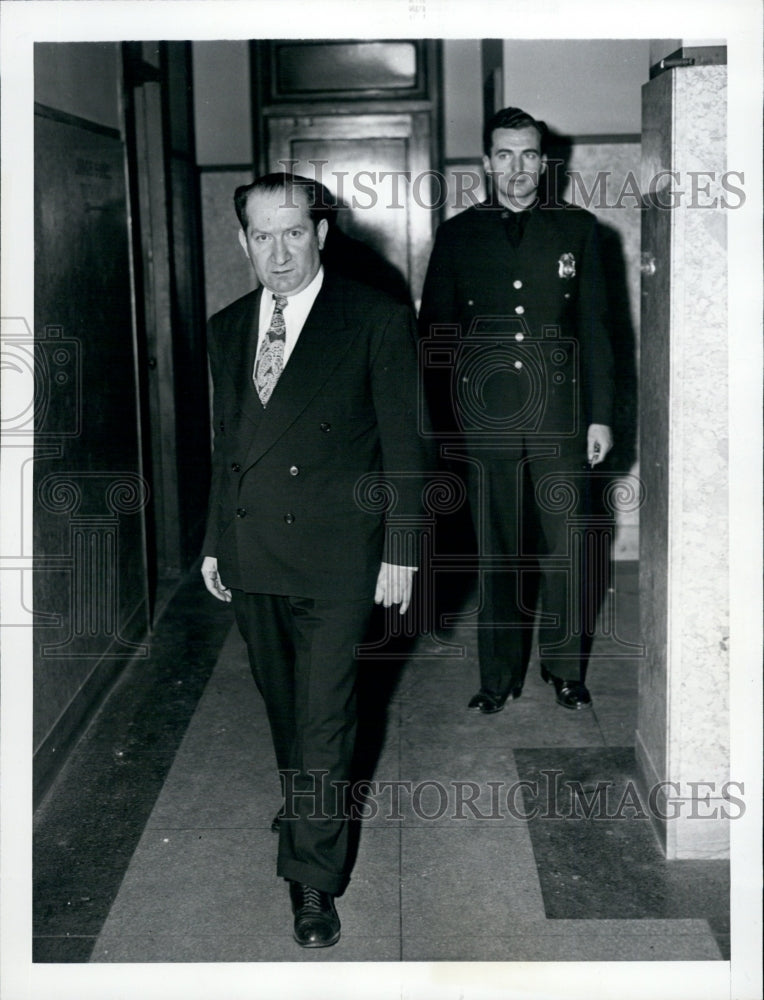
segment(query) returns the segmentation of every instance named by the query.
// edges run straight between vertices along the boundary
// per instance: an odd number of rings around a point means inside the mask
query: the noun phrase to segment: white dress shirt
[[[323,267],[319,267],[318,272],[308,286],[298,293],[286,296],[287,304],[284,308],[283,313],[285,325],[284,366],[285,366],[295,346],[310,311],[322,286],[324,275]],[[275,306],[274,293],[264,287],[260,302],[258,333],[257,358],[259,354],[263,339],[269,327]]]

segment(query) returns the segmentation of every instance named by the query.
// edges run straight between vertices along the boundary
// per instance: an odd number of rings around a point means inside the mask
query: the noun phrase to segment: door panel
[[[389,114],[327,115],[270,118],[267,135],[269,170],[293,169],[296,173],[315,178],[325,185],[345,206],[340,216],[340,227],[349,235],[366,242],[402,273],[416,302],[420,298],[432,236],[432,199],[428,172],[430,165],[430,116],[427,111]]]
[[[378,184],[371,185],[371,177],[376,177],[379,171],[395,171],[402,174],[406,169],[407,158],[406,139],[340,139],[311,142],[302,139],[291,143],[292,154],[298,161],[295,167],[297,173],[316,177],[346,206],[340,213],[340,226],[346,234],[369,244],[397,268],[410,281],[410,267],[407,226],[408,200],[399,199],[400,209],[391,209],[389,200]],[[320,171],[314,165],[326,160],[327,166]],[[358,190],[353,183],[354,176],[364,185]]]
[[[119,133],[38,107],[34,120],[35,166],[34,359],[35,363],[34,552],[40,562],[33,576],[33,606],[36,612],[34,734],[35,751],[48,738],[89,683],[94,689],[114,676],[110,664],[141,651],[134,643],[146,630],[147,614],[142,518],[147,492],[140,461],[136,406],[136,390],[123,145]],[[35,780],[40,787],[52,771],[51,760],[41,758]],[[22,340],[14,344],[21,359],[29,346]],[[19,546],[28,543],[22,523]],[[59,732],[65,740],[69,731],[65,723]]]

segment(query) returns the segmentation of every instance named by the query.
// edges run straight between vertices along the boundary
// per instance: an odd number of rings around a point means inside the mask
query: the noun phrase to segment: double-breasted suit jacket
[[[390,474],[397,495],[395,514],[416,514],[420,508],[423,471],[427,464],[424,440],[418,433],[418,383],[414,324],[408,309],[373,290],[327,271],[321,289],[266,410],[253,387],[252,374],[256,350],[260,289],[243,297],[214,316],[209,323],[209,352],[214,389],[214,449],[210,512],[203,554],[216,557],[223,584],[246,591],[320,598],[372,599],[380,561],[398,562],[383,512],[358,493],[362,478],[371,474]]]

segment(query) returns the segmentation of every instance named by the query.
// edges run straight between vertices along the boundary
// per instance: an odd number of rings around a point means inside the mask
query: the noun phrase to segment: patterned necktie
[[[256,362],[253,377],[256,390],[263,406],[266,406],[281,374],[284,366],[284,353],[286,329],[283,311],[288,303],[287,297],[273,294],[275,306],[269,327],[264,336]]]

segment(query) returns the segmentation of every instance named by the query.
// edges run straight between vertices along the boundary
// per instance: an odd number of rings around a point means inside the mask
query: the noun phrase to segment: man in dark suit
[[[611,447],[612,361],[596,223],[593,214],[570,205],[540,203],[537,188],[548,163],[541,147],[546,127],[516,107],[497,112],[485,125],[483,165],[491,186],[491,197],[445,222],[438,231],[425,282],[419,331],[427,340],[433,369],[424,373],[436,390],[432,413],[451,442],[448,453],[464,462],[480,563],[479,651],[481,686],[468,708],[490,715],[520,695],[528,665],[535,607],[526,587],[538,561],[541,570],[543,614],[540,621],[541,676],[555,687],[557,703],[572,710],[592,704],[585,682],[587,623],[586,593],[592,588],[579,541],[588,510],[587,468],[602,462]]]
[[[414,321],[409,309],[383,294],[323,268],[320,255],[328,225],[313,182],[289,174],[271,174],[235,191],[235,205],[241,225],[240,240],[261,286],[210,319],[208,342],[214,390],[214,450],[211,498],[202,572],[207,587],[216,598],[233,602],[236,621],[246,642],[253,676],[265,702],[285,798],[281,817],[273,822],[279,833],[278,874],[289,881],[296,941],[306,947],[325,947],[339,940],[340,924],[333,901],[348,882],[348,826],[340,790],[349,778],[356,728],[356,646],[363,641],[374,602],[407,611],[417,554],[403,551],[400,540],[363,488],[386,477],[396,492],[396,514],[417,516],[427,453],[417,423],[417,359]]]

